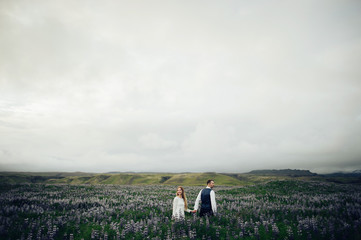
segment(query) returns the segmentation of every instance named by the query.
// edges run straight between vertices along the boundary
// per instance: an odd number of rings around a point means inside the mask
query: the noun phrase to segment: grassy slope
[[[205,185],[208,179],[213,179],[217,185],[231,186],[242,185],[244,184],[239,180],[235,178],[223,174],[215,173],[188,173],[186,174],[177,174],[165,182],[165,184],[178,185],[192,186],[193,185]]]
[[[59,177],[78,176],[92,176],[96,175],[98,174],[94,173],[76,172],[0,172],[0,176],[25,176],[25,177],[29,176],[33,176],[52,177]]]
[[[205,185],[208,179],[214,179],[217,186],[237,186],[255,184],[276,180],[280,180],[295,179],[307,181],[329,181],[339,183],[350,183],[359,184],[361,183],[361,179],[355,178],[334,178],[318,176],[292,177],[288,176],[267,176],[250,174],[206,173],[127,173],[105,174],[81,173],[7,173],[9,172],[1,173],[0,171],[0,183],[8,183],[12,184],[21,183],[37,183],[60,184],[104,184],[127,185],[156,185],[160,184],[171,185],[196,186],[201,186]]]
[[[213,173],[192,173],[176,174],[156,173],[152,174],[136,173],[122,173],[118,174],[100,174],[93,176],[89,177],[68,177],[60,179],[51,179],[46,181],[46,183],[55,183],[78,184],[110,184],[129,185],[133,184],[142,185],[162,184],[171,185],[183,185],[187,186],[198,185],[205,185],[208,179],[214,179],[217,185],[225,185],[229,186],[244,185],[241,181],[232,177],[223,174]]]
[[[94,173],[72,172],[0,172],[0,183],[7,183],[11,184],[24,183],[42,183],[50,179],[55,179],[59,180],[64,178],[73,176],[74,177],[88,176],[92,176],[96,175]]]

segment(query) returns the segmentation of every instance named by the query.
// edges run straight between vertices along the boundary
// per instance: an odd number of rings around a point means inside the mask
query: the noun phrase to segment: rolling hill
[[[246,173],[217,173],[213,172],[197,173],[134,173],[128,172],[94,173],[72,172],[73,173],[59,172],[0,172],[0,184],[38,183],[53,184],[103,184],[126,185],[173,185],[196,186],[201,186],[205,185],[208,179],[213,179],[217,185],[228,186],[238,186],[254,184],[277,180],[283,180],[294,179],[308,181],[322,181],[338,183],[344,183],[361,184],[361,178],[359,174],[350,175],[346,177],[344,175],[319,175],[306,170],[299,170],[284,169],[280,170],[257,170]]]
[[[120,173],[118,174],[100,174],[93,176],[84,176],[76,177],[72,176],[59,179],[49,179],[44,183],[53,183],[80,184],[105,184],[128,185],[155,185],[159,184],[168,185],[182,185],[189,186],[206,185],[206,181],[209,179],[213,179],[219,185],[231,186],[244,185],[240,180],[224,174],[214,173],[178,173],[180,174],[172,173]]]

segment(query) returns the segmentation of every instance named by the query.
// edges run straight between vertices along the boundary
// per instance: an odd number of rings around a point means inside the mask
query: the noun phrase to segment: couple
[[[185,192],[182,186],[178,186],[176,196],[173,201],[173,209],[172,218],[177,220],[185,218],[184,211],[195,213],[197,212],[200,200],[201,202],[200,216],[211,216],[217,213],[217,208],[215,198],[215,193],[212,189],[214,186],[214,180],[207,180],[207,187],[201,190],[198,195],[194,206],[194,210],[188,209],[187,201]]]

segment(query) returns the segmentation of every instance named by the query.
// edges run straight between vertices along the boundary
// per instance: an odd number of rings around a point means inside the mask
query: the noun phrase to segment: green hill
[[[361,179],[359,176],[345,177],[323,175],[319,175],[312,173],[307,170],[295,170],[285,169],[283,170],[258,170],[247,173],[217,173],[213,172],[197,173],[115,173],[117,172],[99,174],[78,172],[69,173],[57,172],[0,172],[0,184],[38,183],[53,184],[103,184],[126,185],[172,185],[195,186],[205,186],[207,179],[213,179],[218,186],[238,186],[262,183],[277,180],[287,180],[296,178],[305,181],[328,181],[326,182],[361,184]]]
[[[171,173],[121,173],[117,174],[100,174],[92,176],[81,176],[79,177],[75,176],[67,177],[59,179],[49,179],[44,182],[47,183],[84,184],[105,184],[128,185],[157,185],[161,184],[166,185],[182,185],[189,186],[206,185],[206,181],[209,179],[213,179],[217,185],[232,186],[240,185],[244,185],[240,180],[223,174],[215,173],[183,173],[179,174]]]
[[[232,186],[240,185],[244,185],[240,180],[223,174],[217,173],[187,173],[185,174],[176,174],[166,181],[165,180],[165,184],[180,185],[190,186],[195,185],[206,185],[207,180],[209,179],[213,179],[217,185]]]
[[[92,176],[96,175],[94,173],[72,172],[0,172],[0,183],[16,184],[19,183],[43,183],[50,179],[55,180],[59,180],[72,176],[80,177],[83,176]]]

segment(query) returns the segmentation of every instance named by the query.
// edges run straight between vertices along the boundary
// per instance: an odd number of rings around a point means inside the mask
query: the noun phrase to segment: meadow
[[[197,214],[186,213],[186,218],[182,221],[171,220],[172,208],[172,201],[175,195],[176,185],[117,185],[21,184],[0,184],[0,239],[190,239],[361,239],[361,189],[360,185],[340,184],[314,181],[284,180],[244,186],[215,186],[218,214],[209,218],[200,218]],[[185,186],[190,208],[192,208],[201,186]]]

